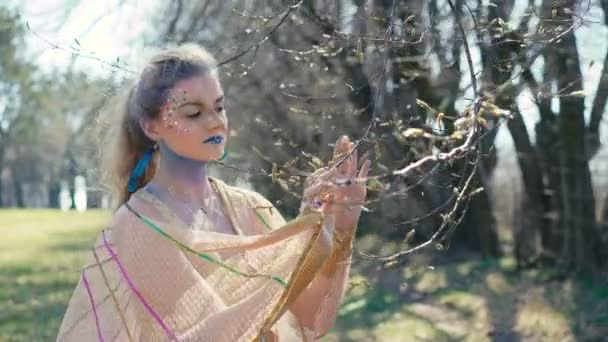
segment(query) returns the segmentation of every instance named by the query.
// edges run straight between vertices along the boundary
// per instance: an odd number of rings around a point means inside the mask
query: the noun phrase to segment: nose
[[[213,111],[213,112],[206,116],[207,120],[205,120],[205,125],[208,130],[213,131],[220,129],[227,129],[227,118],[225,114],[225,110],[219,113],[217,111]]]

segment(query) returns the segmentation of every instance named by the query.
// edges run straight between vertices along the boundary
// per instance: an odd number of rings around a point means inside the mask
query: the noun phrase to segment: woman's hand
[[[336,231],[342,234],[346,233],[353,234],[358,222],[366,196],[366,180],[370,165],[370,160],[362,160],[360,170],[356,149],[353,153],[353,143],[349,141],[348,136],[343,136],[336,143],[332,160],[328,166],[316,170],[305,182],[304,196],[301,208],[301,213],[316,209],[320,210],[326,215],[334,215]],[[348,154],[348,158],[338,165],[336,164]]]

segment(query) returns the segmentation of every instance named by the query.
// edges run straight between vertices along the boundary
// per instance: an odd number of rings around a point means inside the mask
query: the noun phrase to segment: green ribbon
[[[242,272],[226,264],[221,262],[206,254],[197,251],[185,245],[173,237],[149,219],[143,215],[137,212],[127,203],[125,203],[126,207],[145,223],[150,227],[163,236],[178,245],[182,249],[196,255],[202,259],[206,260],[213,263],[238,275],[243,276],[250,278],[257,277],[262,277],[274,280],[286,288],[287,284],[281,277],[262,274],[250,274]]]

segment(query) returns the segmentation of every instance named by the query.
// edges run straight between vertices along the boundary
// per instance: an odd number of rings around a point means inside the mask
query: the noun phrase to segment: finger
[[[334,203],[333,199],[330,199],[330,200],[323,203],[322,210],[326,215],[329,215],[333,213],[335,209],[334,208]]]
[[[363,163],[359,172],[358,178],[362,179],[366,179],[368,175],[371,163],[370,160],[365,160]]]
[[[321,179],[325,181],[332,181],[335,177],[339,176],[341,172],[339,168],[332,168],[334,169],[329,169],[325,172],[321,174],[320,173],[319,179]]]
[[[333,159],[331,160],[337,161],[343,157],[348,148],[349,138],[345,135],[341,137],[340,137],[336,143],[334,150]]]
[[[358,165],[363,165],[363,162],[366,160],[370,160],[371,153],[372,152],[368,151],[364,153],[359,159]]]
[[[340,172],[342,175],[349,176],[353,173],[351,173],[352,163],[352,149],[354,144],[351,142],[346,142],[345,145],[344,153],[340,159],[346,158],[343,163],[339,166]]]
[[[317,186],[319,184],[326,183],[333,184],[333,181],[339,173],[339,170],[335,169],[326,169],[314,176],[316,177],[310,179],[306,185],[306,189],[313,186]]]
[[[331,182],[327,181],[323,181],[312,185],[311,186],[306,188],[303,193],[303,197],[307,199],[311,199],[317,197],[318,197],[323,193],[327,192],[331,192],[337,189],[337,186]]]
[[[335,159],[340,152],[343,141],[344,136],[341,136],[336,142],[334,146],[334,150],[332,156],[333,159]]]
[[[304,183],[304,187],[307,187],[314,183],[321,175],[322,173],[327,171],[328,169],[327,167],[323,167],[316,170],[306,178]]]
[[[333,176],[335,175],[337,171],[336,168],[327,167],[323,167],[314,171],[307,179],[309,180],[309,184],[311,184],[320,179],[328,180]]]
[[[352,151],[350,167],[348,171],[348,175],[351,177],[355,177],[356,174],[358,169],[358,150],[354,149],[356,150]]]

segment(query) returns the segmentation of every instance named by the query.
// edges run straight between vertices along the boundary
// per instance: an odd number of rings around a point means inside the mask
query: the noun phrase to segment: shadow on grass
[[[420,313],[402,300],[400,296],[385,292],[381,287],[370,288],[364,295],[349,297],[343,304],[339,319],[334,330],[338,341],[383,341],[388,339],[400,341],[399,329],[407,327],[411,335],[416,337],[416,341],[438,341],[455,342],[464,340],[464,336],[452,336],[441,328],[436,326],[433,318]],[[383,330],[382,336],[378,336],[377,329]],[[407,323],[403,327],[401,326],[403,322]],[[457,310],[464,313],[465,310]],[[353,334],[354,329],[358,331]]]
[[[49,234],[48,239],[39,249],[26,260],[3,266],[0,276],[0,341],[54,341],[70,297],[74,289],[83,266],[84,257],[93,245],[95,233],[89,231],[55,232]]]
[[[467,290],[478,294],[483,297],[485,308],[487,311],[489,327],[485,333],[488,339],[494,342],[518,342],[522,341],[522,336],[516,329],[518,310],[518,301],[517,297],[519,293],[514,289],[517,285],[517,274],[511,269],[501,267],[498,259],[482,259],[477,263],[471,264],[469,269],[459,269],[455,267],[446,268],[447,283],[452,287],[461,290]],[[463,278],[471,280],[469,284],[462,282]]]
[[[576,282],[571,278],[565,278],[558,277],[558,280],[546,281],[545,288],[553,293],[558,293],[554,296],[549,296],[548,301],[551,305],[559,309],[568,319],[573,334],[577,339],[583,341],[608,341],[608,274],[604,273],[603,276],[594,275],[593,277],[580,275],[576,276]],[[551,274],[548,278],[555,279],[555,274]]]
[[[9,267],[3,269],[0,275],[0,341],[49,341],[54,340],[69,299],[79,276],[71,271],[59,271],[54,268],[41,268]]]
[[[509,258],[493,259],[483,259],[469,255],[449,256],[449,262],[439,263],[426,258],[417,265],[413,263],[397,271],[378,270],[373,261],[365,260],[355,265],[353,273],[368,280],[371,285],[361,290],[350,289],[333,332],[338,341],[399,341],[397,333],[387,338],[383,335],[386,328],[405,327],[422,331],[421,337],[415,332],[403,330],[402,335],[412,341],[425,341],[430,335],[434,341],[456,341],[465,340],[507,342],[532,341],[603,341],[608,335],[608,277],[589,279],[577,275],[555,276],[554,271],[547,269],[517,272],[514,260]]]

